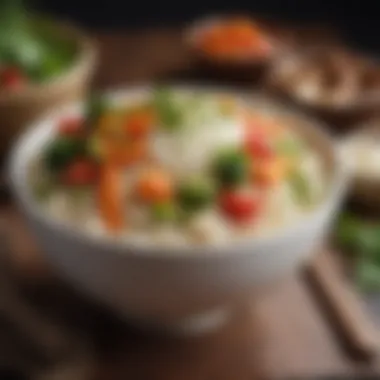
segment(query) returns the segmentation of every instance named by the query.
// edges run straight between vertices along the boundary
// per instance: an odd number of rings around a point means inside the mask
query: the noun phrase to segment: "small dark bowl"
[[[364,90],[361,94],[353,99],[342,104],[336,104],[323,101],[312,101],[305,99],[301,99],[290,89],[285,88],[277,83],[273,79],[273,72],[281,62],[281,59],[273,63],[273,64],[268,70],[265,76],[262,84],[264,89],[282,99],[283,99],[316,116],[329,124],[333,131],[339,134],[343,134],[356,128],[358,124],[364,120],[373,118],[379,112],[380,106],[380,89],[371,93]],[[352,70],[360,75],[361,67],[352,67]],[[307,51],[291,53],[299,56],[303,54],[307,54]],[[368,59],[357,54],[357,61]],[[339,47],[330,46],[329,49],[339,49]],[[369,59],[368,60],[373,66],[374,62]],[[286,57],[281,58],[286,60]]]
[[[201,33],[215,25],[225,20],[237,17],[239,16],[229,15],[227,16],[215,16],[203,18],[195,22],[186,29],[184,39],[193,58],[198,67],[206,71],[213,76],[220,75],[235,78],[243,78],[256,79],[261,76],[263,72],[268,65],[275,57],[279,52],[279,47],[276,40],[272,38],[268,30],[268,39],[273,46],[272,50],[269,54],[262,56],[249,55],[240,57],[228,58],[211,56],[200,49],[197,45],[197,41]],[[258,22],[257,24],[262,27],[265,34],[266,28]],[[247,19],[246,15],[240,18]]]

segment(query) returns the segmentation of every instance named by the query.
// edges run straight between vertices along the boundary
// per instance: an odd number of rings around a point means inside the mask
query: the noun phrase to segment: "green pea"
[[[295,139],[295,138],[290,137],[286,137],[286,138],[280,140],[275,143],[275,149],[278,154],[288,156],[292,156],[297,155],[301,153],[303,148],[300,142]]]
[[[165,202],[167,203],[158,203],[153,205],[152,208],[152,213],[153,219],[157,222],[173,222],[177,219],[178,213],[178,212],[177,208],[175,204],[170,202]]]
[[[194,178],[187,181],[180,185],[178,192],[178,199],[179,203],[183,210],[188,211],[198,211],[205,208],[211,204],[214,200],[216,195],[216,189],[215,185],[212,181],[205,178]]]
[[[312,196],[309,182],[304,174],[298,171],[294,171],[289,178],[289,183],[292,191],[296,200],[302,205],[307,206],[312,202]]]
[[[183,112],[173,98],[172,93],[168,89],[164,88],[157,88],[154,92],[153,102],[158,114],[159,119],[163,128],[173,131],[179,128],[182,123],[184,115]]]
[[[60,137],[50,143],[46,150],[43,158],[46,166],[49,170],[53,172],[58,171],[65,167],[69,163],[76,157],[85,153],[85,145],[83,141],[75,139],[63,137]]]
[[[99,120],[102,115],[109,109],[109,105],[107,99],[101,95],[99,94],[93,94],[88,100],[86,106],[86,114],[85,118],[89,129],[92,129],[94,126]]]
[[[235,186],[240,184],[246,180],[248,176],[249,168],[249,162],[248,158],[244,152],[237,150],[229,150],[221,153],[217,158],[214,165],[214,174],[221,186],[226,187]]]

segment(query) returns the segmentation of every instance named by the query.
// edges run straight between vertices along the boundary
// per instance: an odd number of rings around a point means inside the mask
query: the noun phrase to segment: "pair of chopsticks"
[[[362,301],[351,283],[345,277],[338,259],[335,252],[324,250],[317,255],[311,264],[306,270],[306,279],[319,304],[323,309],[328,320],[333,329],[336,333],[340,342],[347,353],[355,360],[371,360],[380,355],[380,333],[376,325],[371,321],[370,317],[366,312]]]

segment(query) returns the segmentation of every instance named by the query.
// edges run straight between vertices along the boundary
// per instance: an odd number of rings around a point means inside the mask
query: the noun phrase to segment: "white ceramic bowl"
[[[58,117],[70,112],[80,112],[82,105],[75,104],[37,122],[20,139],[13,149],[10,159],[10,180],[14,195],[31,228],[47,256],[63,276],[71,283],[127,318],[156,327],[174,329],[196,329],[216,327],[225,315],[225,311],[236,302],[250,295],[252,291],[290,274],[306,263],[327,232],[334,215],[340,203],[345,185],[345,176],[331,138],[322,131],[316,122],[272,104],[268,100],[252,95],[248,100],[264,111],[281,113],[319,151],[330,177],[328,193],[323,202],[300,223],[286,227],[272,237],[249,239],[221,248],[210,247],[206,249],[191,248],[179,250],[149,249],[91,238],[59,224],[47,215],[43,214],[37,203],[33,198],[26,180],[28,163],[53,132]],[[145,95],[147,88],[135,88],[111,94],[115,100]],[[183,91],[204,91],[203,87],[182,87]],[[218,93],[220,89],[207,89]]]

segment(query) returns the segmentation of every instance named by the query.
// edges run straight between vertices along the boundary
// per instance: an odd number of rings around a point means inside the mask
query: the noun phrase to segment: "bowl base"
[[[228,308],[220,308],[184,319],[172,324],[156,324],[139,320],[130,321],[136,326],[140,328],[144,331],[179,336],[196,336],[211,333],[223,327],[228,322],[231,312]]]

